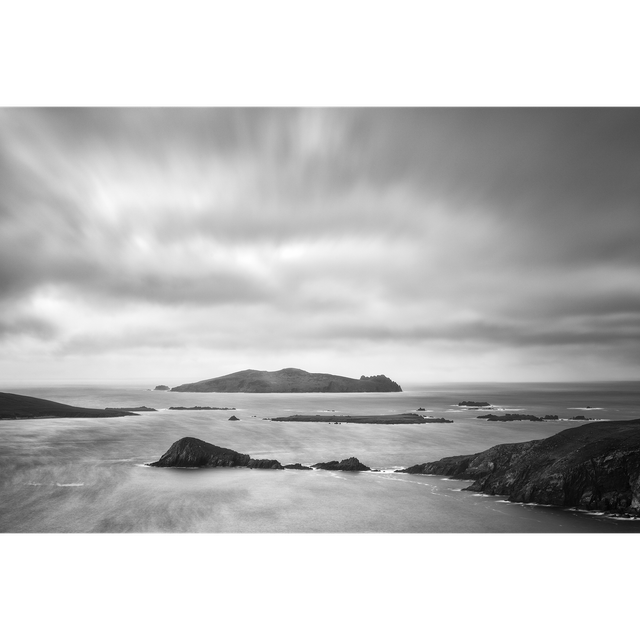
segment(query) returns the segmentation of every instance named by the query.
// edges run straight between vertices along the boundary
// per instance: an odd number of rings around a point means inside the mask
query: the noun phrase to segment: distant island
[[[141,406],[139,407],[126,407],[106,408],[105,411],[115,411],[136,412],[151,412],[158,411],[154,408],[150,408],[145,406]]]
[[[157,385],[154,390],[159,391],[169,391],[170,389],[170,387],[166,385]]]
[[[499,415],[491,414],[479,415],[475,417],[478,419],[484,419],[488,421],[498,421],[502,422],[517,421],[528,421],[541,422],[545,420],[543,418],[528,414],[516,414],[506,413],[503,415]]]
[[[314,422],[337,423],[342,422],[347,423],[370,424],[413,424],[436,423],[451,423],[454,421],[441,418],[428,418],[412,413],[406,413],[404,414],[378,415],[352,416],[348,415],[294,415],[281,417],[269,418],[273,421],[288,422]]]
[[[558,421],[560,416],[553,414],[547,414],[543,417],[527,414],[518,414],[506,413],[503,415],[488,414],[476,416],[479,419],[484,419],[490,422],[500,421],[498,422],[523,421],[543,422],[546,421]],[[575,417],[571,420],[577,420],[581,419],[588,420],[585,418]]]
[[[101,418],[131,416],[136,414],[128,410],[114,409],[98,409],[77,407],[44,399],[17,394],[0,392],[0,419],[70,418]]]
[[[237,410],[232,407],[220,407],[200,406],[186,407],[178,406],[173,407],[169,407],[169,410],[180,411],[194,411],[217,410]]]
[[[475,408],[486,407],[491,406],[491,404],[487,402],[483,401],[463,401],[459,403],[458,402],[458,406],[465,407],[471,407]]]
[[[631,515],[640,515],[640,419],[624,421],[610,421],[587,424],[562,431],[548,438],[521,443],[497,445],[481,453],[448,457],[435,462],[422,463],[399,471],[399,473],[440,475],[474,481],[466,490],[491,495],[504,495],[511,501],[595,510]]]
[[[249,369],[218,377],[173,387],[172,392],[277,393],[344,393],[367,392],[402,392],[402,387],[384,375],[362,376],[358,379],[323,373],[311,373],[297,368],[286,368],[281,370],[272,372]]]

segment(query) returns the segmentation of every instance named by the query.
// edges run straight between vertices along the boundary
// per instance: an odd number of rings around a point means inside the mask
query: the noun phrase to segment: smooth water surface
[[[640,418],[637,383],[559,385],[434,385],[401,393],[349,394],[214,394],[157,392],[140,386],[27,386],[2,389],[80,406],[100,408],[146,405],[160,410],[133,417],[98,419],[53,419],[0,421],[0,532],[553,532],[639,532],[640,523],[561,509],[507,503],[499,497],[480,496],[460,490],[471,483],[438,477],[394,474],[392,470],[452,455],[478,452],[496,444],[543,438],[580,423],[567,420],[578,413],[605,420]],[[274,458],[285,464],[296,462],[308,464],[353,456],[380,473],[239,469],[155,469],[144,465],[159,458],[173,442],[188,435],[259,458]],[[270,422],[263,418],[300,413],[372,414],[414,411],[420,407],[427,409],[424,415],[452,419],[453,424],[375,425]],[[506,411],[535,414],[558,414],[562,420],[551,422],[489,423],[475,416],[487,412],[456,407],[461,400],[485,400]],[[233,406],[233,411],[168,411],[168,406]],[[229,423],[230,414],[241,420]]]

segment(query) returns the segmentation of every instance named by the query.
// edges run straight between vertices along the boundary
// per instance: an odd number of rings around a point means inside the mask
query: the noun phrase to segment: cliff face
[[[221,392],[232,393],[237,392],[260,393],[299,393],[322,392],[339,393],[362,392],[402,392],[401,386],[382,375],[368,377],[364,376],[358,379],[322,373],[310,373],[300,369],[288,368],[273,372],[252,370],[245,370],[219,377],[174,387],[170,391],[185,392]]]
[[[546,439],[522,443],[499,445],[479,454],[445,458],[440,461],[413,466],[400,471],[404,473],[425,473],[450,476],[455,478],[475,480],[468,490],[493,495],[505,495],[513,502],[527,502],[635,515],[640,515],[640,419],[628,421],[592,423],[565,430]]]

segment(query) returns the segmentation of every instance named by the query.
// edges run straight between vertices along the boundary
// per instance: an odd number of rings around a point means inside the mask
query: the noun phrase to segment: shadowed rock
[[[521,443],[498,445],[480,453],[444,458],[439,461],[415,465],[399,472],[442,475],[475,481],[467,490],[492,495],[503,495],[513,502],[527,502],[635,515],[640,515],[640,419],[626,421],[602,422],[587,424],[562,431],[548,438]]]
[[[350,457],[352,458],[344,459],[341,462],[335,461],[314,464],[313,467],[319,469],[328,470],[351,471],[370,471],[370,468],[364,465],[355,457]]]
[[[185,437],[174,443],[158,461],[150,464],[149,466],[160,467],[245,467],[249,465],[250,455],[242,454],[232,450],[214,445],[193,437]]]
[[[285,470],[286,469],[303,470],[312,470],[312,468],[307,466],[302,465],[299,463],[296,463],[292,464],[284,465]]]
[[[154,390],[166,391],[170,390],[170,387],[166,385],[157,385]]]
[[[250,460],[247,466],[250,468],[269,469],[285,469],[277,460],[257,459],[250,459]]]

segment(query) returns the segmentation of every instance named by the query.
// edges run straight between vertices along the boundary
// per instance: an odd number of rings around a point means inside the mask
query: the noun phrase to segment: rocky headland
[[[278,371],[261,371],[249,369],[218,377],[173,387],[171,391],[175,392],[276,393],[318,393],[391,392],[402,392],[402,387],[384,375],[362,376],[358,379],[323,373],[310,373],[300,369],[286,368]]]
[[[350,457],[352,458],[344,459],[340,462],[336,461],[332,461],[323,463],[317,463],[311,466],[314,468],[324,470],[345,471],[369,471],[372,469],[361,463],[356,457]]]
[[[343,415],[295,415],[271,418],[268,420],[283,422],[313,422],[336,423],[377,424],[414,424],[437,423],[451,423],[454,421],[441,418],[426,418],[417,414],[411,413],[404,414],[378,415],[355,416]]]
[[[399,471],[400,473],[441,475],[474,481],[466,490],[492,495],[504,495],[511,501],[569,507],[630,515],[640,515],[640,419],[626,421],[598,422],[567,429],[545,439],[519,443],[498,445],[480,453],[448,457],[435,462],[419,464]]]
[[[26,419],[49,418],[101,418],[131,416],[136,414],[129,410],[117,409],[98,409],[78,407],[43,399],[17,394],[0,392],[0,419]]]

